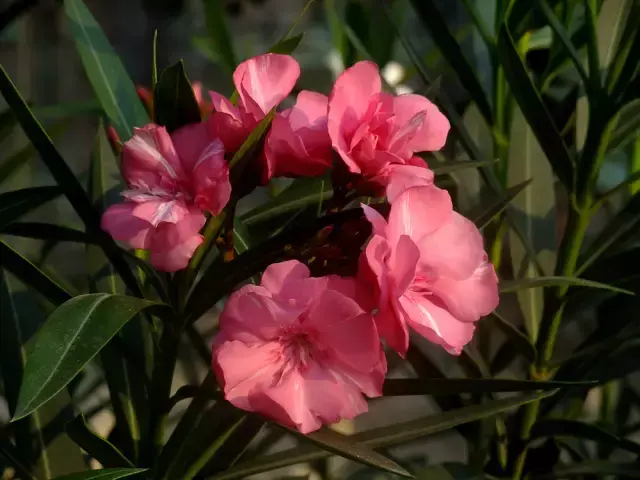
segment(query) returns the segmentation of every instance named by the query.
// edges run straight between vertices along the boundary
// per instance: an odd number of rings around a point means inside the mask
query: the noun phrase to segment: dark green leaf
[[[258,149],[261,145],[275,115],[276,111],[274,107],[254,129],[238,150],[233,156],[229,163],[229,168],[234,176],[234,170],[242,172],[245,166],[256,153]]]
[[[30,164],[31,159],[36,156],[36,150],[31,143],[18,151],[4,158],[0,164],[0,184],[8,180],[22,168]],[[63,133],[66,129],[69,123],[65,120],[57,123],[48,128],[52,139]]]
[[[446,175],[460,170],[474,168],[478,168],[492,165],[496,163],[495,160],[483,160],[479,161],[459,160],[460,161],[453,160],[438,164],[433,163],[429,165],[435,175]]]
[[[540,400],[555,393],[554,392],[534,393],[488,402],[482,405],[475,405],[412,421],[401,423],[387,427],[382,427],[350,436],[353,442],[361,443],[371,448],[385,448],[451,429],[458,425],[489,417],[528,403]],[[228,480],[244,478],[250,475],[286,466],[330,457],[332,453],[312,446],[304,446],[259,458],[253,461],[241,463],[227,471],[212,478],[216,480]]]
[[[224,6],[223,0],[202,0],[205,17],[205,23],[211,48],[217,55],[221,64],[229,73],[233,72],[237,64],[233,48],[233,41],[228,29],[227,20],[227,15]]]
[[[116,467],[127,468],[133,468],[134,466],[116,447],[107,440],[96,434],[89,426],[86,422],[83,416],[78,416],[71,422],[67,424],[67,432],[71,439],[93,458],[99,461],[102,466],[106,468]]]
[[[542,288],[560,286],[577,286],[601,289],[633,295],[633,292],[610,285],[581,278],[571,277],[559,277],[554,276],[548,277],[527,278],[522,280],[503,282],[500,287],[501,293],[513,292],[524,289],[533,288]]]
[[[422,23],[430,31],[432,39],[441,51],[446,60],[456,72],[461,83],[468,92],[489,125],[493,125],[493,113],[487,97],[473,69],[466,59],[458,42],[455,37],[448,28],[446,23],[440,12],[432,0],[410,0]]]
[[[18,219],[29,212],[56,198],[62,194],[61,188],[55,187],[34,187],[21,189],[0,194],[0,228],[1,228]]]
[[[122,141],[126,141],[133,136],[133,127],[140,127],[149,123],[149,119],[132,83],[122,63],[114,51],[99,25],[81,0],[65,0],[64,5],[69,27],[88,77],[95,93],[111,123]]]
[[[33,115],[6,73],[0,65],[0,90],[13,111],[27,136],[33,144],[52,175],[87,228],[96,238],[114,266],[118,271],[129,288],[135,293],[140,293],[137,283],[128,267],[119,254],[120,250],[110,236],[100,228],[100,218],[87,196],[76,176],[66,163],[38,121]],[[79,0],[73,0],[65,5],[80,4]]]
[[[467,215],[479,229],[483,228],[504,211],[518,194],[524,190],[529,185],[530,179],[508,189],[503,197],[497,199],[493,198],[485,205],[481,205],[475,208],[476,212],[472,212]]]
[[[414,478],[410,473],[388,458],[378,453],[355,441],[353,437],[346,436],[325,427],[325,428],[306,435],[302,435],[292,430],[290,431],[302,440],[310,442],[325,450],[356,462],[408,478]]]
[[[285,54],[290,55],[297,48],[305,34],[301,33],[294,36],[280,41],[273,46],[269,51],[269,53]]]
[[[107,294],[88,294],[74,297],[56,309],[38,333],[27,363],[14,420],[24,417],[35,410],[62,389],[80,372],[84,365],[94,357],[125,324],[143,310],[161,305],[137,298]]]
[[[70,294],[61,286],[7,244],[0,239],[0,265],[8,271],[12,273],[24,283],[29,286],[42,295],[55,305],[58,305],[70,299]]]
[[[490,314],[490,317],[494,319],[494,323],[507,337],[506,343],[512,345],[517,354],[522,355],[531,363],[534,363],[537,357],[535,348],[532,344],[527,336],[498,313],[495,311]]]
[[[252,238],[246,226],[242,220],[238,218],[234,218],[234,246],[235,250],[239,255],[251,249],[255,242]]]
[[[182,60],[174,65],[164,70],[161,75],[154,91],[154,104],[155,122],[160,125],[166,126],[168,131],[172,132],[181,127],[191,123],[199,123],[201,120],[201,114],[191,83],[186,74]]]
[[[147,469],[125,468],[110,468],[108,469],[102,469],[76,473],[56,478],[52,480],[119,480],[119,479],[135,475],[147,471]]]
[[[13,468],[21,480],[37,480],[23,463],[19,457],[18,453],[13,445],[7,441],[0,440],[0,460],[3,460],[9,466]]]
[[[505,76],[509,84],[514,97],[552,167],[555,173],[565,186],[570,189],[573,185],[573,163],[565,144],[556,127],[552,117],[546,108],[538,91],[531,79],[510,34],[505,25],[500,28],[498,36],[498,50]]]
[[[596,476],[596,478],[606,478],[609,476],[619,476],[623,478],[640,478],[640,469],[638,463],[618,463],[611,461],[589,461],[577,464],[559,467],[550,474],[545,475],[533,476],[531,480],[541,480],[562,479],[578,477],[583,478],[586,476]]]
[[[85,233],[81,231],[66,227],[52,224],[35,222],[20,222],[8,225],[0,229],[0,233],[8,235],[45,240],[52,240],[58,242],[71,242],[95,244],[95,240]]]
[[[636,99],[623,107],[619,113],[619,117],[614,130],[612,134],[608,145],[609,151],[613,152],[625,148],[630,142],[636,138],[637,133],[640,128],[640,99]]]
[[[595,386],[597,382],[566,382],[544,381],[514,380],[482,378],[475,379],[433,378],[423,378],[419,379],[387,379],[383,385],[383,396],[422,395],[444,395],[466,393],[520,392],[542,390],[553,390],[562,388]]]
[[[300,178],[295,180],[292,184],[273,200],[254,209],[240,217],[246,225],[250,225],[271,219],[280,215],[291,213],[324,200],[330,199],[333,194],[332,188],[330,182],[326,181],[323,183],[323,178]]]
[[[640,455],[640,444],[618,436],[598,426],[578,421],[563,419],[546,419],[538,422],[534,425],[530,435],[532,439],[544,437],[575,437],[586,440],[590,440],[598,443],[621,449],[626,450],[636,455]]]

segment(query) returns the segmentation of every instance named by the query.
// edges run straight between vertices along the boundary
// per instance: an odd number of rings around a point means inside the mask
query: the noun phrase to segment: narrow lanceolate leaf
[[[97,242],[84,232],[67,227],[52,224],[36,222],[16,222],[0,228],[0,233],[8,235],[60,242],[71,242],[93,244]]]
[[[504,318],[496,311],[495,311],[490,314],[490,318],[494,319],[494,324],[504,333],[507,338],[506,343],[512,346],[515,354],[524,356],[530,363],[534,363],[536,359],[537,355],[535,348],[526,335]]]
[[[237,171],[241,172],[247,163],[256,153],[264,139],[274,117],[276,112],[275,113],[275,106],[254,129],[229,162],[229,167],[232,173],[232,179],[234,175],[238,175]]]
[[[532,476],[531,480],[546,480],[576,478],[582,478],[590,476],[594,476],[597,478],[607,478],[610,476],[624,478],[640,478],[640,470],[637,463],[619,463],[612,461],[588,461],[582,463],[559,467],[554,469],[552,473],[544,475]]]
[[[495,160],[483,160],[479,161],[459,160],[460,161],[453,160],[438,164],[430,164],[429,166],[435,175],[445,175],[467,169],[475,169],[488,166],[495,164]]]
[[[50,187],[33,187],[7,192],[0,195],[0,228],[18,219],[24,215],[58,197],[62,194],[62,190],[56,186]]]
[[[459,425],[495,415],[534,401],[538,401],[553,394],[554,391],[539,393],[534,393],[462,408],[412,421],[375,429],[353,435],[349,439],[354,442],[361,443],[370,448],[384,448],[451,429]],[[238,465],[212,478],[216,480],[228,480],[244,478],[250,475],[298,463],[327,458],[333,453],[313,446],[303,446],[238,464]]]
[[[305,440],[315,444],[325,450],[365,465],[372,467],[408,478],[414,478],[409,472],[388,458],[353,440],[352,438],[326,428],[322,429],[304,436],[297,434],[301,440]]]
[[[63,303],[72,297],[64,288],[7,244],[0,239],[0,266],[13,274],[24,283],[32,288],[43,296],[53,304],[58,305]]]
[[[512,37],[504,24],[498,33],[498,49],[504,72],[514,97],[552,167],[555,173],[564,185],[571,190],[573,186],[573,165],[572,160],[552,117],[546,108],[538,91],[528,74],[526,67],[516,48]]]
[[[419,379],[387,379],[383,385],[383,396],[424,395],[443,395],[467,393],[478,393],[519,392],[542,390],[553,390],[563,388],[596,386],[596,382],[569,382],[490,379],[483,378],[475,379],[456,379],[450,378],[444,379],[436,378],[432,379],[426,378]]]
[[[636,99],[626,105],[620,110],[619,117],[612,135],[608,147],[610,152],[614,152],[623,149],[637,137],[637,133],[640,129],[640,99]]]
[[[77,417],[72,421],[68,423],[66,428],[68,434],[72,440],[93,458],[99,461],[102,466],[108,468],[112,467],[129,468],[135,467],[116,447],[107,440],[96,434],[89,426],[82,415]]]
[[[94,91],[106,114],[122,141],[126,141],[133,136],[133,127],[141,127],[149,122],[148,116],[122,63],[109,43],[101,28],[85,5],[82,0],[65,0],[64,5],[70,30],[86,72]]]
[[[38,152],[41,158],[75,210],[89,231],[94,234],[111,262],[118,271],[129,288],[134,292],[139,293],[139,289],[135,279],[120,254],[120,250],[112,239],[100,227],[100,219],[73,171],[69,167],[55,147],[51,140],[20,95],[3,68],[0,65],[0,90],[21,125],[23,130]],[[78,1],[68,3],[78,3]]]
[[[143,310],[161,305],[137,298],[107,294],[87,294],[75,297],[62,305],[50,316],[38,333],[27,363],[14,420],[25,417],[38,408],[67,385],[82,369],[84,365],[94,357],[125,324]]]
[[[304,35],[305,34],[301,33],[292,37],[281,40],[269,49],[269,53],[285,54],[289,55],[293,53],[300,43]]]
[[[468,216],[480,230],[482,229],[505,210],[519,193],[523,191],[529,184],[531,180],[525,180],[519,184],[509,188],[502,197],[489,199],[486,203],[475,207],[473,212],[470,212]]]
[[[571,277],[561,277],[552,276],[548,277],[540,277],[513,281],[503,282],[500,287],[501,293],[514,292],[520,290],[532,288],[541,288],[561,286],[584,287],[602,289],[625,294],[633,295],[633,292],[610,285],[581,278]]]
[[[555,179],[550,164],[546,160],[539,143],[525,119],[520,109],[516,108],[513,114],[509,152],[508,185],[519,185],[528,180],[530,181],[526,189],[512,201],[514,221],[519,224],[528,244],[532,246],[536,254],[537,264],[542,266],[544,273],[551,273],[555,265],[556,238],[555,191]],[[524,324],[530,338],[536,340],[544,303],[543,292],[538,289],[528,289],[518,292],[518,300],[525,319]],[[538,274],[536,265],[529,261],[529,254],[516,233],[510,229],[509,234],[510,241],[509,247],[515,278],[535,278]]]
[[[191,83],[186,74],[183,61],[182,60],[174,65],[164,70],[161,75],[154,91],[154,103],[155,123],[165,126],[170,133],[181,127],[191,123],[197,123],[201,121],[201,114]]]
[[[147,469],[133,468],[109,468],[105,469],[95,470],[76,473],[56,478],[52,480],[118,480],[127,477],[134,476],[147,471]]]
[[[441,51],[446,60],[456,72],[461,83],[471,96],[489,125],[493,125],[493,113],[487,97],[473,69],[464,56],[459,43],[447,27],[446,23],[435,4],[432,0],[411,0],[412,4],[422,22],[431,32],[431,37]]]
[[[532,439],[544,437],[573,437],[585,440],[590,440],[597,443],[620,449],[626,450],[636,455],[640,455],[640,444],[635,442],[618,436],[596,425],[583,422],[564,419],[548,419],[537,422],[533,427],[531,434]]]
[[[323,178],[300,178],[295,180],[292,184],[273,200],[260,206],[241,216],[241,220],[247,225],[250,225],[265,221],[286,214],[290,214],[303,208],[331,198],[333,194],[332,188],[330,182],[326,181],[323,183]]]
[[[210,47],[216,54],[219,59],[221,66],[225,68],[228,73],[234,72],[237,62],[234,52],[232,39],[227,24],[227,15],[225,11],[223,0],[202,0],[205,17],[205,23],[208,35],[208,43]]]

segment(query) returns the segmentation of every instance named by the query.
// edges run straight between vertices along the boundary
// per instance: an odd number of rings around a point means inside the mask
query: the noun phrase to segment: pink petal
[[[204,102],[203,87],[201,83],[196,81],[192,83],[192,87],[196,101],[199,105]]]
[[[213,368],[219,383],[224,390],[226,400],[239,408],[246,410],[252,410],[250,399],[251,393],[266,387],[274,382],[274,375],[283,368],[281,352],[281,346],[276,342],[268,342],[250,346],[240,341],[226,340],[215,346],[212,359]]]
[[[169,200],[159,197],[148,196],[144,201],[139,201],[133,209],[133,215],[146,221],[155,227],[164,222],[175,224],[183,220],[187,216],[192,212],[183,199],[173,199]]]
[[[310,272],[307,266],[296,260],[291,260],[269,265],[262,275],[261,281],[261,285],[272,294],[276,296],[286,287],[291,284],[310,277]]]
[[[420,252],[418,248],[408,235],[401,235],[399,240],[392,252],[388,262],[390,270],[389,275],[393,285],[394,296],[399,297],[407,290],[414,279],[416,274],[416,270],[420,257]]]
[[[134,248],[147,249],[150,243],[150,236],[153,226],[147,221],[134,215],[133,211],[138,204],[131,202],[125,202],[109,206],[104,213],[101,220],[101,228],[106,231],[116,240],[126,242],[130,247]]]
[[[471,341],[475,327],[472,322],[462,322],[455,318],[449,311],[433,302],[429,297],[423,297],[416,293],[405,295],[399,299],[399,313],[404,314],[406,323],[418,333],[432,342],[442,346],[450,353],[454,355],[459,355],[465,345]]]
[[[424,251],[421,246],[421,239],[426,235],[438,230],[448,221],[452,214],[452,203],[448,192],[433,186],[415,187],[407,190],[395,199],[390,212],[387,231],[387,237],[391,245],[397,244],[401,235],[407,235],[425,252],[432,256],[441,255],[440,249],[452,249],[444,244],[440,245],[438,250]]]
[[[165,128],[154,124],[150,124],[142,128],[135,128],[133,137],[124,143],[122,153],[122,168],[123,176],[130,185],[141,188],[156,189],[164,189],[167,184],[173,184],[184,177],[181,164],[171,139]]]
[[[416,130],[415,134],[408,139],[407,146],[411,152],[434,151],[439,150],[444,147],[450,126],[449,122],[434,104],[424,97],[413,94],[406,94],[394,98],[394,114],[395,112],[394,125],[396,128],[396,132],[406,127],[423,112],[424,114],[421,118],[420,125]]]
[[[424,235],[416,242],[421,252],[421,260],[419,269],[436,272],[440,276],[459,280],[463,280],[471,276],[476,269],[483,261],[485,255],[482,236],[473,223],[456,212],[453,212],[446,221],[437,228]],[[424,189],[421,187],[408,190],[401,198],[411,192]]]
[[[361,207],[363,210],[367,219],[372,226],[373,232],[374,235],[378,235],[384,237],[386,236],[387,222],[384,218],[378,211],[371,207],[361,203]]]
[[[192,189],[194,196],[194,202],[200,209],[208,212],[214,215],[218,215],[228,203],[231,193],[231,186],[229,178],[229,169],[228,164],[224,157],[224,148],[222,142],[216,139],[208,144],[201,152],[199,157],[194,164],[192,176]]]
[[[468,278],[460,281],[442,277],[431,284],[431,291],[440,298],[452,314],[461,321],[469,321],[473,322],[490,313],[497,307],[499,302],[498,285],[498,280],[492,264],[485,260]]]
[[[374,317],[378,331],[381,337],[384,338],[388,346],[403,357],[405,356],[409,345],[409,332],[407,324],[394,307],[393,305],[396,301],[387,304],[381,305],[379,310]]]
[[[163,271],[172,272],[180,270],[186,267],[194,252],[203,241],[203,237],[197,233],[203,227],[206,219],[203,214],[198,211],[193,211],[176,224],[164,222],[159,224],[155,231],[151,240],[150,249],[150,261],[154,268]]]
[[[295,104],[288,115],[288,120],[293,131],[305,128],[327,132],[328,97],[319,93],[304,90],[299,93]],[[329,142],[328,132],[326,135]]]
[[[300,311],[287,307],[274,299],[269,291],[262,286],[245,285],[230,296],[220,316],[220,322],[221,328],[230,340],[239,340],[250,344],[273,340],[277,338],[281,330],[297,322],[297,317]]]
[[[260,121],[268,112],[286,98],[293,88],[300,74],[299,64],[290,55],[272,54],[265,54],[250,59],[240,64],[236,69],[233,76],[235,86],[240,96],[240,106],[253,117],[256,122]]]
[[[191,172],[202,155],[213,142],[220,142],[211,136],[211,130],[205,122],[195,123],[184,126],[170,134],[179,157],[186,172]]]
[[[420,166],[400,165],[394,165],[389,174],[389,183],[387,186],[386,193],[389,203],[394,203],[397,197],[409,188],[420,186],[428,186],[433,184],[434,178],[433,172],[427,168],[423,161],[424,167]]]
[[[353,173],[359,173],[359,167],[351,158],[349,153],[351,149],[349,143],[361,123],[363,117],[369,109],[372,97],[381,92],[381,82],[377,66],[373,62],[361,61],[343,72],[337,80],[329,97],[328,112],[328,130],[333,145]]]
[[[230,116],[234,120],[241,122],[241,116],[239,111],[237,107],[230,102],[227,98],[222,95],[218,93],[213,91],[208,91],[215,111]]]

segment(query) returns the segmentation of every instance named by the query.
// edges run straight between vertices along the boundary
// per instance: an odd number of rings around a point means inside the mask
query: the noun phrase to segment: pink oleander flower
[[[457,355],[472,338],[476,321],[493,311],[498,304],[498,281],[492,265],[487,259],[481,234],[472,222],[453,211],[449,194],[433,185],[433,173],[423,168],[404,166],[393,169],[387,193],[391,206],[388,222],[373,208],[363,205],[363,209],[373,228],[373,236],[360,260],[359,278],[366,285],[373,285],[378,307],[375,319],[381,336],[386,339],[388,345],[402,355],[406,353],[409,341],[409,327],[432,342],[442,346],[450,353]]]
[[[220,317],[220,332],[214,344],[213,368],[227,400],[238,408],[257,412],[282,424],[296,428],[304,434],[343,418],[352,418],[368,410],[363,394],[372,397],[380,396],[386,370],[386,362],[373,319],[353,299],[357,286],[355,280],[332,276],[311,279],[308,267],[295,260],[270,265],[263,274],[260,286],[247,285],[231,295]]]
[[[327,116],[328,100],[326,96],[315,92],[307,91],[302,91],[298,96],[296,103],[293,107],[277,114],[274,119],[269,133],[265,141],[264,154],[265,169],[262,179],[263,183],[273,177],[285,176],[289,177],[322,175],[331,167],[332,155],[331,141],[327,128]]]
[[[351,173],[360,174],[378,184],[385,185],[388,181],[389,167],[393,165],[408,165],[425,166],[424,161],[413,154],[417,152],[439,150],[444,146],[449,128],[449,122],[433,103],[421,95],[410,94],[395,96],[381,91],[381,81],[377,65],[368,61],[361,61],[343,72],[337,80],[329,97],[328,129],[334,149],[338,152]]]
[[[133,137],[122,146],[122,173],[130,189],[122,194],[126,200],[122,203],[110,206],[102,216],[102,228],[111,234],[115,239],[126,243],[133,248],[150,250],[150,261],[155,268],[164,271],[176,271],[186,267],[195,250],[203,241],[199,231],[205,223],[204,211],[216,215],[223,209],[229,199],[231,190],[228,166],[224,158],[224,148],[219,140],[209,138],[200,124],[188,125],[169,135],[165,128],[154,124],[150,124],[142,128],[135,129]]]
[[[252,58],[240,64],[236,69],[233,75],[233,81],[239,96],[238,106],[233,105],[225,96],[215,92],[209,92],[214,110],[208,121],[214,137],[221,139],[227,152],[235,152],[242,144],[257,125],[269,112],[287,97],[293,88],[300,74],[299,64],[291,56],[269,53]]]

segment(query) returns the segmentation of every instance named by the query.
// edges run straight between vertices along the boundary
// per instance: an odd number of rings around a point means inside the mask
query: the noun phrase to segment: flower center
[[[303,330],[300,326],[285,327],[280,334],[280,341],[283,353],[292,366],[305,371],[311,361],[318,361],[323,354],[317,347],[317,343],[315,340],[315,334],[313,331],[306,329]]]

